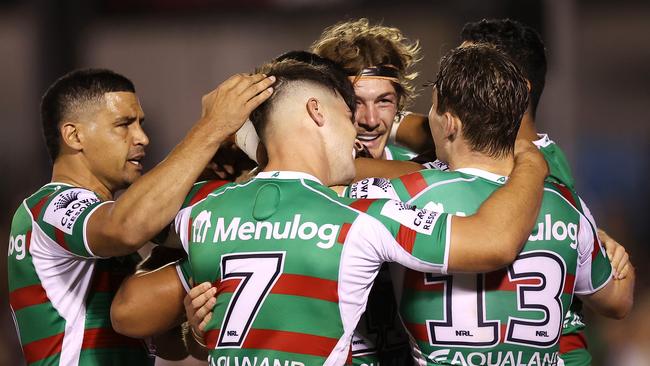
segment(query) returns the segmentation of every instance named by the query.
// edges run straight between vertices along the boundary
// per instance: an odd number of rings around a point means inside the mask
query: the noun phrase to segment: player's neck
[[[531,112],[529,108],[524,115],[522,119],[520,128],[518,132],[517,139],[524,139],[532,142],[538,140],[539,138],[534,119]]]
[[[99,195],[103,199],[108,200],[113,199],[113,192],[93,174],[79,157],[64,154],[57,159],[53,166],[52,177],[51,181],[65,183],[78,187],[84,188],[92,191]]]
[[[497,158],[491,157],[483,153],[469,150],[468,148],[463,148],[462,151],[457,151],[451,154],[452,157],[449,160],[449,166],[451,170],[456,170],[466,168],[471,168],[480,169],[497,175],[508,176],[512,171],[514,164],[514,159],[512,154],[502,158]]]
[[[303,150],[296,150],[294,144],[287,143],[281,148],[274,149],[269,147],[268,152],[269,160],[263,171],[292,171],[310,174],[320,180],[326,186],[329,179],[328,168],[326,159],[318,159],[313,157],[324,156],[317,153],[314,149]]]

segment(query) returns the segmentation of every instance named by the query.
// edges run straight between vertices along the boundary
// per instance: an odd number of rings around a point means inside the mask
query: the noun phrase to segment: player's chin
[[[130,171],[126,173],[123,180],[126,186],[129,186],[139,179],[142,175],[142,171],[141,170],[138,170],[134,171]]]
[[[367,146],[368,150],[374,159],[381,159],[384,151],[384,146],[375,145],[374,147]]]

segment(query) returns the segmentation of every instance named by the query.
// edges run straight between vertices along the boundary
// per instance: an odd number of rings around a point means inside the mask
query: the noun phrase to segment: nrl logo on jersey
[[[301,214],[296,214],[291,221],[280,222],[258,221],[242,221],[242,217],[234,217],[226,226],[226,220],[222,217],[217,218],[212,239],[213,243],[238,240],[244,241],[264,239],[268,240],[273,239],[277,240],[292,239],[310,240],[316,238],[320,240],[315,245],[322,249],[328,249],[333,246],[341,225],[327,224],[320,225],[310,221],[303,221]],[[212,212],[204,210],[192,221],[192,241],[196,243],[205,243],[208,238],[208,231],[213,227]]]

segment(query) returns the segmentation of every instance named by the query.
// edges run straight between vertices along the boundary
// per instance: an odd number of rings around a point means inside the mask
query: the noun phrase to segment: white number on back
[[[516,284],[517,297],[517,311],[523,312],[543,313],[542,320],[531,320],[510,316],[507,323],[505,342],[538,347],[546,347],[554,345],[560,337],[564,312],[560,297],[565,286],[566,266],[560,255],[545,250],[522,253],[508,269],[508,279]],[[478,347],[492,347],[500,341],[500,322],[486,319],[485,274],[474,275],[436,276],[426,273],[425,284],[429,285],[439,283],[444,285],[444,314],[442,320],[427,320],[427,328],[431,345]],[[521,280],[532,280],[540,284],[517,284]]]
[[[240,279],[241,281],[231,298],[220,331],[217,347],[241,347],[248,333],[261,305],[282,272],[285,252],[259,252],[255,253],[240,253],[221,256],[221,281]]]

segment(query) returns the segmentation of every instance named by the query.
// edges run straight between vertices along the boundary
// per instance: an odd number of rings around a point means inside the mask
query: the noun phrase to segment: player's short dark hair
[[[276,77],[273,95],[251,113],[250,119],[255,127],[259,136],[264,140],[264,131],[269,114],[275,102],[283,93],[287,85],[295,81],[309,82],[323,87],[334,93],[339,93],[353,114],[356,108],[354,89],[344,70],[332,61],[307,52],[297,51],[291,51],[296,52],[287,56],[283,55],[257,69],[256,72]]]
[[[509,56],[519,67],[531,85],[530,98],[533,116],[534,116],[545,85],[545,80],[547,69],[545,46],[538,32],[531,27],[510,19],[484,19],[477,22],[466,23],[461,32],[462,41],[494,44]]]
[[[106,92],[135,92],[135,88],[132,82],[127,78],[110,70],[104,69],[79,69],[71,72],[56,80],[47,90],[42,98],[41,105],[41,118],[43,133],[48,151],[52,161],[55,161],[60,151],[60,139],[59,124],[65,118],[70,118],[75,112],[88,107],[89,103],[95,103],[101,100]]]
[[[442,58],[435,85],[437,89],[438,101],[436,108],[438,115],[449,111],[463,122],[462,132],[472,149],[496,158],[504,156],[514,151],[514,144],[529,97],[525,78],[518,68],[505,53],[488,44],[476,44],[454,49]]]

